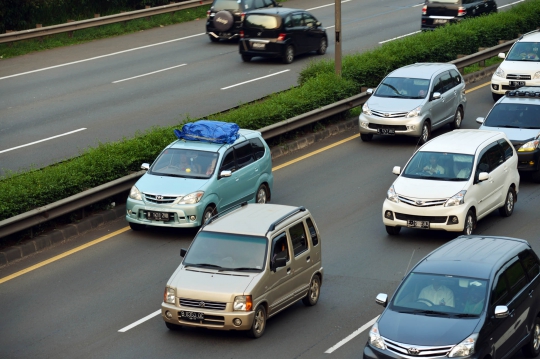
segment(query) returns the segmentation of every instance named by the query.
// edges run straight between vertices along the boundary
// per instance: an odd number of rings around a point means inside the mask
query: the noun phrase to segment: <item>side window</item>
[[[265,6],[268,7],[273,7],[274,5],[274,1],[272,0],[263,0]]]
[[[510,295],[512,299],[516,295],[528,284],[527,279],[525,275],[525,272],[521,263],[518,259],[505,270],[506,275],[510,288]]]
[[[265,7],[265,4],[264,6],[263,0],[253,0],[253,8],[256,9]]]
[[[307,238],[303,222],[301,222],[289,228],[289,233],[291,238],[291,242],[293,247],[293,250],[295,257],[304,252],[308,249]]]
[[[253,151],[253,153],[255,160],[257,160],[263,157],[265,153],[266,149],[263,144],[261,140],[258,138],[253,138],[249,140]]]
[[[512,145],[505,139],[501,139],[497,142],[500,144],[503,151],[504,157],[504,161],[505,161],[512,157],[513,155]]]
[[[490,172],[497,168],[498,166],[504,162],[503,156],[502,149],[500,145],[497,144],[487,150],[486,155],[487,155],[490,167]]]
[[[304,13],[304,21],[306,26],[314,28],[316,27],[315,23],[318,21],[311,15],[306,13]]]
[[[294,13],[296,14],[292,14],[292,22],[293,27],[298,27],[303,26],[302,14],[300,13]]]
[[[462,82],[462,78],[460,74],[455,70],[451,69],[453,70],[450,70],[450,73],[453,80],[453,86],[456,86]]]
[[[495,286],[494,286],[491,300],[491,304],[494,305],[504,305],[507,303],[508,295],[508,288],[505,277],[503,272],[498,278]]]
[[[285,28],[289,28],[293,27],[292,17],[291,16],[287,16],[284,20],[284,24]]]
[[[442,88],[443,84],[441,80],[441,76],[439,76],[435,79],[434,83],[433,92],[436,92],[443,93]]]
[[[273,263],[275,259],[278,256],[285,256],[285,257],[288,263],[290,259],[286,233],[284,232],[283,232],[273,239],[273,243],[274,243],[272,250],[272,254],[271,259]]]
[[[447,92],[448,91],[454,87],[452,86],[454,86],[452,77],[451,77],[449,72],[447,71],[441,75],[441,79],[442,87],[440,92],[443,93]]]
[[[234,150],[231,148],[226,153],[224,157],[220,168],[220,172],[226,170],[232,171],[236,168],[235,167]]]
[[[316,229],[311,218],[308,218],[306,221],[311,237],[313,246],[317,246],[319,242]]]
[[[528,276],[531,281],[540,273],[540,265],[536,256],[529,250],[526,251],[520,254],[521,259],[526,272]]]
[[[249,140],[235,146],[234,147],[235,154],[236,158],[236,161],[238,165],[238,169],[239,169],[250,164],[254,162],[251,144],[250,144]]]
[[[481,156],[481,157],[478,162],[477,169],[477,175],[481,172],[490,172],[490,168],[488,159],[487,152]]]

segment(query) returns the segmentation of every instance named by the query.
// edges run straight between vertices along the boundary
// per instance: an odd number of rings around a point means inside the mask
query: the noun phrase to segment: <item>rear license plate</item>
[[[510,81],[509,85],[513,87],[518,87],[525,86],[525,81]]]
[[[385,128],[378,128],[377,131],[379,135],[395,135],[395,129]]]
[[[254,42],[256,43],[252,43],[252,48],[255,49],[256,49],[260,50],[265,49],[265,45],[264,43],[260,43]]]
[[[180,316],[181,318],[193,321],[197,321],[204,320],[204,313],[198,312],[184,311],[180,311]]]
[[[148,211],[146,214],[148,220],[163,221],[167,221],[169,220],[171,216],[169,213],[159,212],[154,212]]]
[[[429,221],[423,221],[411,220],[407,220],[407,226],[411,228],[418,228],[429,229]]]
[[[436,24],[446,24],[448,20],[446,19],[434,19],[433,23]]]

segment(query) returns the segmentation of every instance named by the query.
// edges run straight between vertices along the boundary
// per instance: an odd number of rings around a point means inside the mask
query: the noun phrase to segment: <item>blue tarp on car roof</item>
[[[200,120],[193,123],[188,123],[183,126],[181,130],[175,129],[174,132],[178,139],[193,141],[199,141],[223,144],[233,144],[239,136],[238,132],[240,127],[237,124],[210,120]]]

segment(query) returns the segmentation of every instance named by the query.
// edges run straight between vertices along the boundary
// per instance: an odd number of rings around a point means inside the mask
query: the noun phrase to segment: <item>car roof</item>
[[[199,141],[177,140],[169,144],[168,148],[175,148],[184,149],[199,150],[217,152],[220,148],[227,149],[231,147],[231,146],[242,142],[249,138],[260,137],[261,133],[257,131],[250,130],[244,129],[240,129],[237,133],[241,136],[232,144],[222,144]]]
[[[505,96],[504,96],[497,102],[502,103],[518,103],[525,104],[540,105],[540,86],[525,86],[516,90],[508,91]]]
[[[387,77],[403,77],[410,78],[431,79],[435,73],[445,70],[456,69],[455,65],[444,63],[416,63],[414,64],[408,65],[397,69],[390,73]]]
[[[515,238],[495,236],[484,236],[474,235],[472,236],[461,236],[436,249],[419,262],[412,271],[418,273],[429,273],[473,277],[487,279],[491,278],[496,270],[509,260],[524,250],[531,248],[527,241]]]
[[[494,140],[498,137],[506,137],[503,133],[499,131],[464,129],[462,130],[455,130],[444,134],[434,138],[420,148],[418,151],[455,153],[474,155],[479,147],[485,142]]]
[[[279,15],[284,16],[292,12],[298,12],[296,11],[306,12],[306,11],[302,9],[292,8],[279,7],[275,7],[273,8],[264,8],[260,9],[252,10],[246,13],[246,16],[253,14],[262,14],[275,15]]]
[[[518,40],[518,42],[540,42],[540,33],[538,30],[534,30],[521,36]]]
[[[220,216],[204,226],[202,230],[207,231],[227,233],[232,233],[244,235],[265,236],[271,229],[273,224],[276,229],[279,229],[291,220],[295,220],[304,216],[308,211],[301,207],[273,204],[261,204],[254,203],[243,205]],[[292,214],[287,221],[280,221],[283,217]]]

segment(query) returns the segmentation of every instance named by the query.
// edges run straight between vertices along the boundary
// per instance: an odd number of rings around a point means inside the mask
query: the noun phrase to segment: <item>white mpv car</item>
[[[393,173],[399,176],[389,189],[383,205],[382,216],[388,234],[397,235],[403,227],[461,232],[468,235],[472,233],[478,220],[497,209],[503,217],[512,215],[517,196],[520,178],[517,168],[517,154],[504,133],[496,131],[470,130],[454,130],[431,140],[419,149],[406,164],[403,170],[397,166],[393,168]]]

